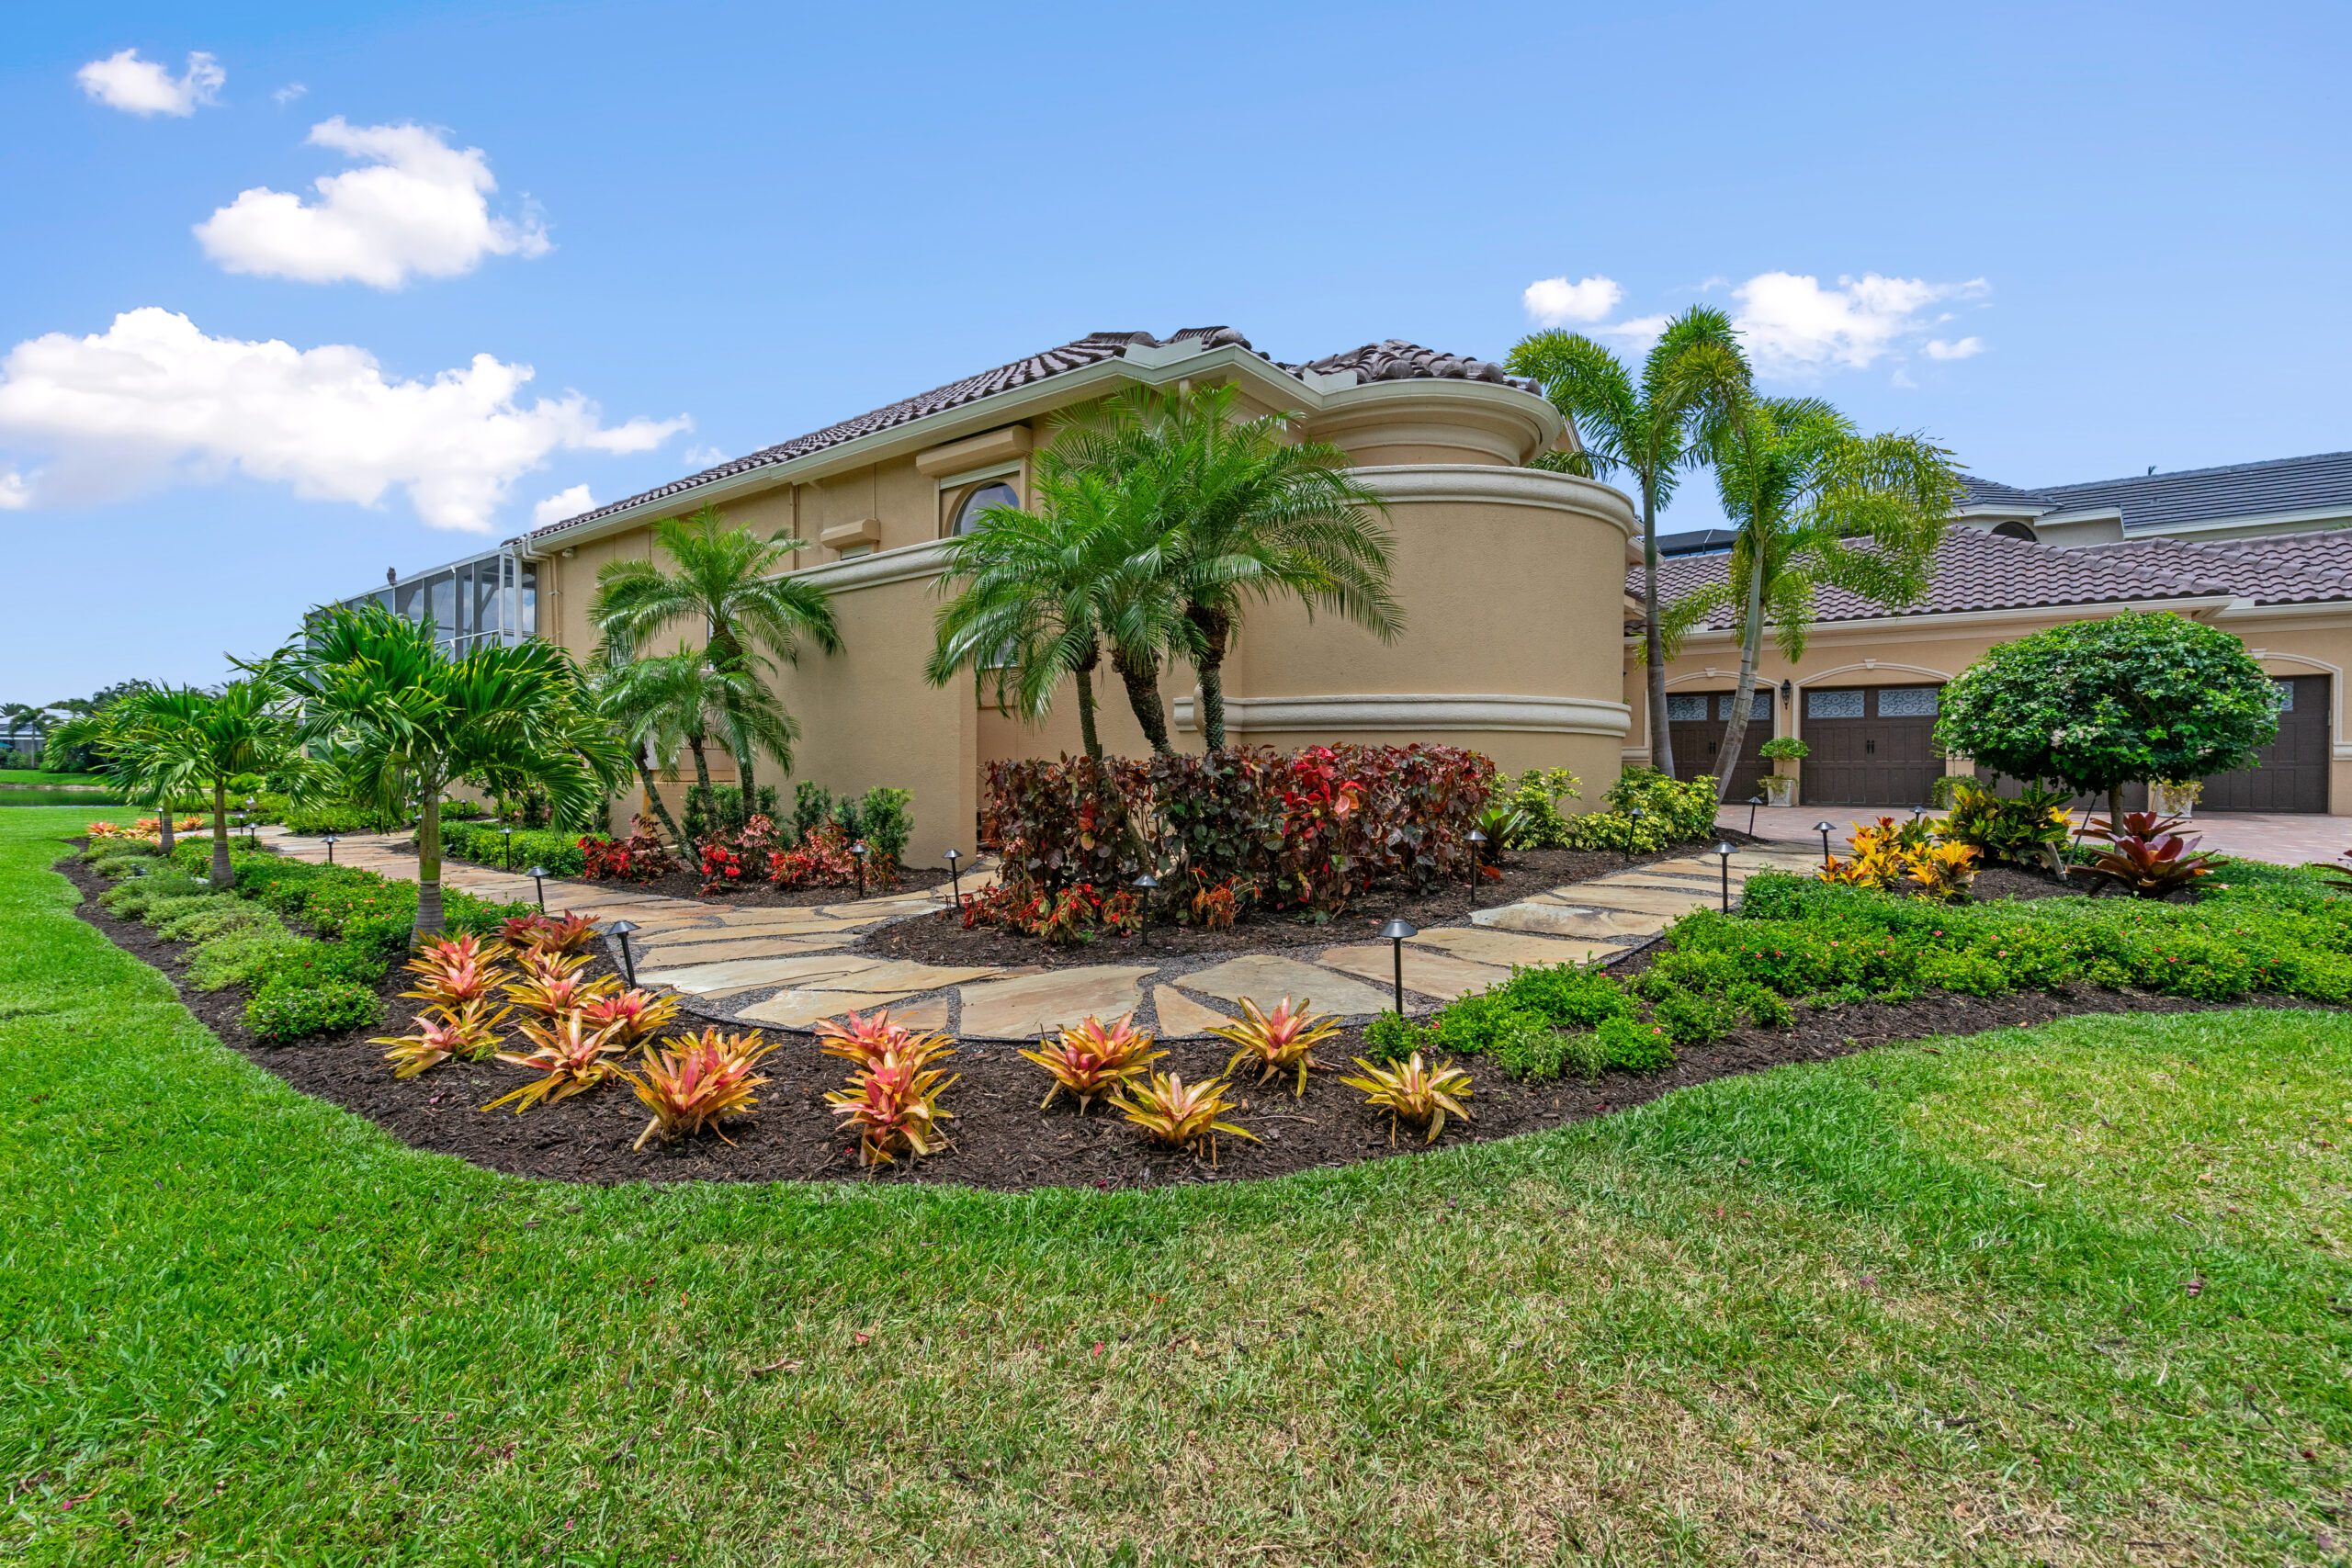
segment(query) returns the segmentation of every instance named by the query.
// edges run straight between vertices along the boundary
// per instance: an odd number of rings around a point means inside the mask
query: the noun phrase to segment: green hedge
[[[550,875],[577,878],[584,872],[584,856],[579,843],[580,835],[560,830],[517,829],[512,835],[511,867],[519,873],[536,864],[546,867]],[[443,849],[447,857],[492,866],[507,867],[510,855],[498,824],[443,822]]]

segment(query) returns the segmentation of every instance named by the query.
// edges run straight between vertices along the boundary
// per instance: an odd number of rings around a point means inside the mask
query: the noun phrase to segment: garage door
[[[1668,732],[1679,778],[1713,777],[1720,757],[1720,748],[1736,699],[1735,692],[1672,694],[1668,698]],[[1753,694],[1751,719],[1743,740],[1742,754],[1723,798],[1737,803],[1761,793],[1757,781],[1770,769],[1756,750],[1774,735],[1771,689],[1759,686]]]
[[[1932,742],[1940,687],[1925,685],[1805,689],[1801,735],[1810,750],[1800,770],[1803,803],[1827,806],[1908,806],[1926,803],[1934,780],[1945,771],[1944,760]]]
[[[2331,681],[2324,675],[2274,680],[2280,705],[2276,740],[2259,751],[2257,766],[2207,779],[2198,809],[2210,812],[2325,813],[2331,748]]]

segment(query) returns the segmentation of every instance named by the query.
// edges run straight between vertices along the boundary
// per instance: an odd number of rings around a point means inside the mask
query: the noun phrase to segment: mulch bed
[[[716,908],[827,906],[854,902],[861,897],[855,886],[820,887],[782,888],[764,882],[746,882],[721,892],[707,893],[699,873],[683,868],[658,878],[603,885],[632,891],[705,902]],[[869,882],[865,896],[869,897],[925,891],[950,882],[947,871],[903,868],[897,882],[887,887]],[[497,863],[464,861],[453,856],[445,856],[445,864],[480,865],[492,870],[506,870]],[[397,852],[414,855],[413,841],[392,846]]]
[[[1399,917],[1425,929],[1462,920],[1474,909],[1510,904],[1565,885],[1697,852],[1688,844],[1630,858],[1619,852],[1562,850],[1510,852],[1503,862],[1500,877],[1448,885],[1415,897],[1375,892],[1358,906],[1321,924],[1283,914],[1256,913],[1220,931],[1155,921],[1149,934],[1153,963],[1195,957],[1209,961],[1252,953],[1317,951],[1338,943],[1370,940],[1385,920]],[[1076,946],[1056,946],[1041,940],[993,928],[964,929],[959,913],[951,910],[892,923],[866,936],[860,952],[952,967],[983,964],[1057,968],[1136,961],[1140,937],[1108,933]],[[1733,833],[1734,843],[1756,842],[1744,833]]]
[[[94,902],[107,882],[71,858],[57,866],[85,895],[77,912],[119,946],[172,977],[188,1009],[226,1043],[297,1089],[366,1117],[405,1143],[510,1174],[579,1182],[817,1179],[943,1182],[1008,1190],[1088,1184],[1102,1190],[1256,1179],[1409,1152],[1421,1145],[1408,1129],[1392,1148],[1386,1125],[1329,1070],[1312,1075],[1303,1100],[1282,1083],[1246,1086],[1237,1120],[1265,1141],[1222,1140],[1216,1163],[1156,1151],[1102,1105],[1081,1119],[1063,1096],[1050,1112],[1037,1110],[1047,1080],[1009,1043],[967,1043],[948,1063],[963,1076],[945,1097],[954,1149],[874,1174],[859,1169],[820,1094],[842,1082],[842,1065],[797,1033],[768,1061],[757,1119],[729,1125],[732,1145],[711,1139],[631,1152],[647,1117],[626,1085],[615,1084],[520,1115],[477,1109],[525,1080],[499,1064],[447,1063],[410,1081],[396,1080],[368,1035],[403,1033],[416,1008],[394,995],[405,982],[388,978],[384,1025],[277,1048],[259,1043],[244,1027],[242,991],[198,992],[185,984],[184,945],[164,942],[143,924],[114,919]],[[1596,1117],[1702,1082],[1792,1063],[1822,1061],[1895,1041],[2104,1012],[2177,1013],[2243,1005],[2306,1006],[2271,998],[2223,1005],[2140,994],[2090,990],[1986,998],[1934,994],[1904,1003],[1800,1009],[1791,1031],[1742,1030],[1707,1045],[1685,1049],[1668,1072],[1535,1085],[1514,1081],[1480,1058],[1463,1062],[1476,1082],[1472,1123],[1449,1123],[1442,1145],[1507,1136]],[[1193,1080],[1223,1070],[1227,1052],[1216,1042],[1173,1042],[1159,1066]],[[1328,1068],[1344,1069],[1363,1046],[1352,1030],[1317,1049]],[[612,973],[600,953],[590,971]]]

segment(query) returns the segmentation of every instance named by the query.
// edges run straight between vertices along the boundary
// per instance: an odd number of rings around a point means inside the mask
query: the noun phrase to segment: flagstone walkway
[[[936,965],[858,952],[859,938],[882,924],[948,908],[947,888],[807,907],[735,907],[645,893],[613,885],[548,879],[547,907],[632,923],[631,951],[640,983],[678,992],[697,1013],[739,1023],[799,1031],[845,1012],[888,1006],[896,1020],[971,1039],[1025,1040],[1086,1017],[1131,1013],[1167,1038],[1194,1037],[1229,1020],[1245,996],[1269,1008],[1283,996],[1312,999],[1317,1010],[1356,1021],[1390,1007],[1396,953],[1387,942],[1340,942],[1306,956],[1270,953],[1219,959],[1166,958],[1122,942],[1124,962],[1063,968]],[[1608,961],[1636,950],[1689,910],[1715,905],[1724,896],[1723,868],[1713,855],[1696,852],[1576,883],[1421,931],[1402,946],[1408,1011],[1421,1012],[1507,979],[1511,966]],[[1735,902],[1748,875],[1766,869],[1808,871],[1818,860],[1817,847],[1774,841],[1746,848],[1730,857],[1730,894]],[[406,835],[353,835],[338,840],[336,862],[413,880],[415,858],[394,848]],[[450,860],[444,864],[445,885],[500,901],[533,900],[531,878]],[[288,855],[323,862],[323,843],[266,827],[256,832]],[[963,878],[967,892],[993,879],[985,864]]]

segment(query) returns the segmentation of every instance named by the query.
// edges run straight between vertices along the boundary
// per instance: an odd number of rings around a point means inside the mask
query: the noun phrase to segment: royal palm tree
[[[208,878],[215,889],[226,889],[234,882],[229,849],[228,798],[230,781],[239,774],[262,774],[273,787],[299,800],[309,793],[310,774],[301,754],[293,710],[273,664],[264,663],[213,694],[192,688],[160,687],[133,692],[89,718],[99,728],[92,739],[105,750],[110,777],[136,796],[155,798],[165,829],[159,833],[159,847],[168,847],[169,803],[183,790],[200,789],[210,795],[212,850]]]
[[[1238,389],[1221,384],[1173,394],[1142,389],[1110,400],[1100,419],[1073,431],[1068,446],[1073,462],[1112,476],[1138,529],[1156,536],[1184,624],[1176,643],[1200,676],[1204,743],[1212,751],[1227,745],[1222,671],[1249,603],[1291,598],[1313,612],[1325,608],[1389,641],[1401,632],[1404,619],[1390,587],[1393,542],[1383,522],[1385,503],[1351,473],[1346,455],[1331,443],[1291,440],[1287,414],[1238,419]]]
[[[1962,486],[1949,452],[1921,435],[1896,434],[1861,435],[1850,420],[1820,400],[1739,398],[1713,406],[1704,419],[1723,509],[1736,532],[1725,580],[1674,603],[1661,618],[1665,653],[1670,658],[1683,635],[1717,608],[1732,608],[1740,630],[1742,664],[1717,771],[1718,795],[1726,787],[1744,744],[1763,635],[1769,624],[1780,651],[1792,661],[1803,656],[1813,620],[1815,590],[1825,586],[1845,590],[1896,611],[1924,597],[1933,556]]]
[[[1671,776],[1675,770],[1667,711],[1665,663],[1658,587],[1657,513],[1670,500],[1683,471],[1707,458],[1699,426],[1707,409],[1726,406],[1747,393],[1750,373],[1728,318],[1720,310],[1698,306],[1671,320],[1644,361],[1638,383],[1611,350],[1579,333],[1555,330],[1531,334],[1512,348],[1508,367],[1537,380],[1548,400],[1573,422],[1583,449],[1543,464],[1603,481],[1623,471],[1634,482],[1642,514],[1644,562],[1644,644],[1649,746],[1653,765]]]
[[[662,519],[651,526],[655,544],[668,565],[647,559],[615,560],[600,570],[590,622],[620,660],[629,660],[674,623],[707,632],[703,656],[712,670],[730,677],[729,703],[781,662],[795,663],[804,639],[830,654],[841,649],[841,638],[827,593],[820,586],[786,574],[803,543],[780,531],[763,540],[748,530],[729,525],[707,505],[691,517]],[[736,756],[741,787],[748,802],[755,784],[756,752],[763,741],[762,722],[747,711],[736,716],[731,737],[745,746]]]
[[[628,774],[623,749],[597,713],[578,666],[555,645],[534,639],[515,645],[484,644],[456,659],[440,649],[431,622],[418,624],[373,604],[329,609],[311,619],[304,641],[281,653],[287,687],[302,704],[304,742],[335,746],[353,789],[385,804],[418,799],[418,906],[413,941],[443,930],[440,799],[444,788],[461,780],[490,775],[546,789],[560,821],[583,819]]]

